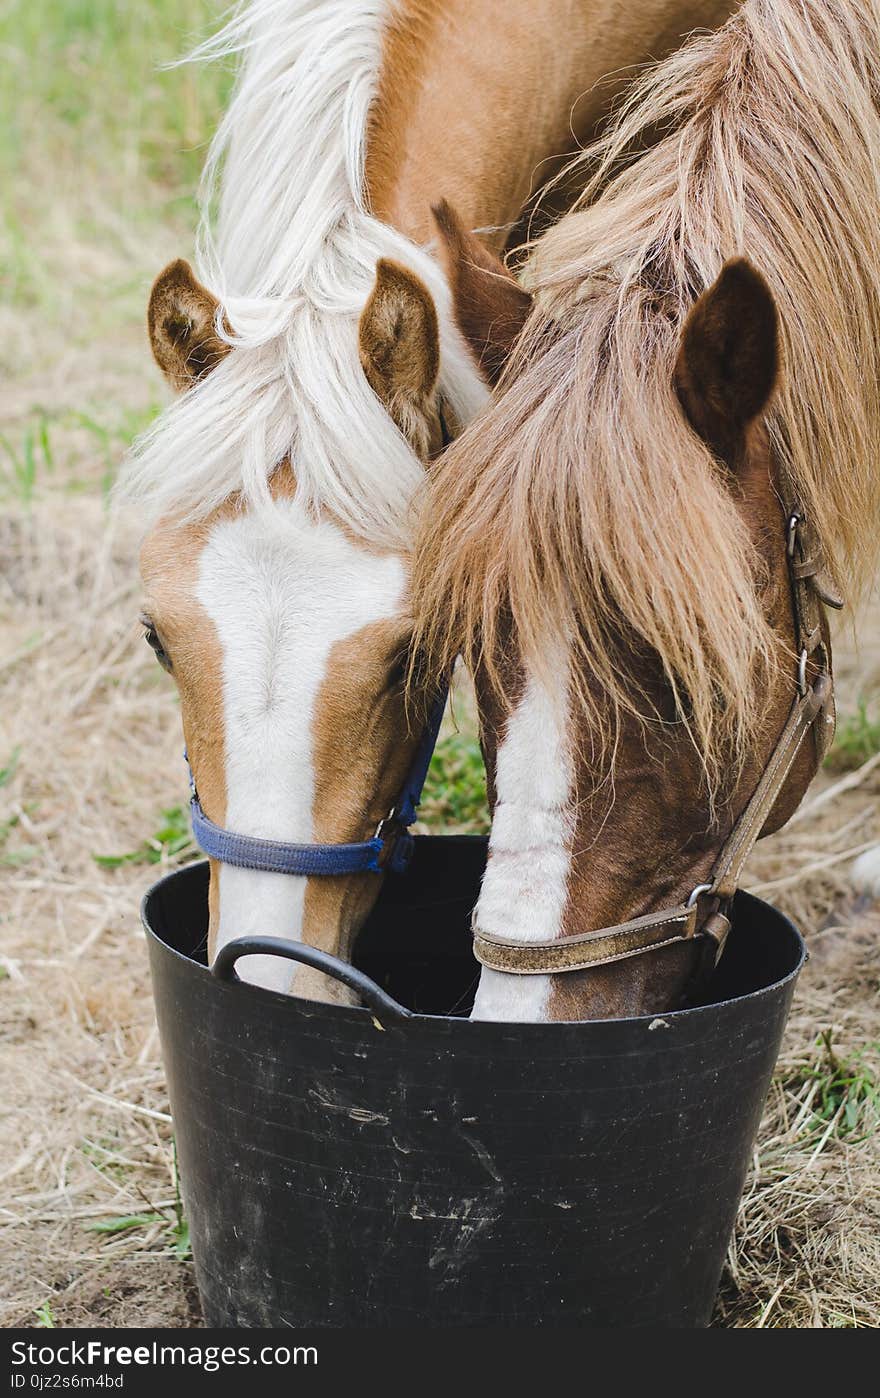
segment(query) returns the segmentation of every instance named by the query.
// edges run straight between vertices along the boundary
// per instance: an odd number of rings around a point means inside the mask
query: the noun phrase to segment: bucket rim
[[[505,1029],[544,1034],[579,1026],[638,1025],[670,1020],[677,1024],[696,1023],[710,1019],[713,1011],[720,1014],[730,1007],[756,1003],[763,997],[778,996],[798,978],[809,956],[803,936],[791,918],[774,905],[744,889],[736,895],[770,912],[784,924],[794,939],[798,954],[796,962],[785,975],[751,991],[708,1004],[644,1015],[545,1022],[476,1020],[449,1015],[407,1011],[405,1019],[392,1023],[395,1028],[412,1025],[429,1026],[468,1026],[467,1032]],[[310,1000],[243,981],[223,981],[214,976],[210,968],[170,944],[151,926],[148,917],[148,903],[160,888],[179,877],[207,867],[209,862],[204,860],[186,864],[165,874],[145,891],[140,902],[140,918],[148,941],[222,991],[242,994],[260,1004],[270,1003],[279,1008],[292,1007],[299,1011],[322,1011],[365,1024],[376,1022],[376,1015],[369,1007]]]

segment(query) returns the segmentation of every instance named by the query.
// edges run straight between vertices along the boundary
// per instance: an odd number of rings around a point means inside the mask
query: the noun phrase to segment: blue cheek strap
[[[197,844],[208,857],[241,868],[305,877],[323,876],[336,877],[363,873],[404,872],[412,855],[413,841],[408,829],[414,822],[447,702],[448,688],[445,684],[438,692],[397,801],[388,817],[381,822],[372,838],[361,842],[332,844],[293,844],[242,835],[218,826],[205,815],[198,798],[191,769],[190,774],[192,831]]]

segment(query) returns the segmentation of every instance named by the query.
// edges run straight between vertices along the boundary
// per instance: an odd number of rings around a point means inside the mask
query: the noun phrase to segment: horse
[[[615,0],[497,5],[469,0],[252,0],[198,53],[205,58],[243,54],[235,92],[207,158],[197,270],[177,259],[157,278],[147,318],[154,357],[179,397],[137,447],[122,482],[122,497],[143,511],[148,529],[141,555],[145,638],[177,682],[194,792],[194,829],[211,862],[208,955],[242,934],[286,935],[346,957],[414,805],[413,784],[396,800],[419,749],[402,698],[412,617],[407,584],[415,499],[429,461],[486,400],[484,380],[454,320],[443,269],[424,247],[434,180],[451,189],[470,225],[491,225],[490,245],[498,248],[526,198],[534,169],[595,125],[611,89],[589,90],[603,74],[671,47],[694,23],[718,21],[730,3],[666,0],[642,13]],[[269,957],[249,957],[241,967],[245,980],[317,999],[349,995],[317,972]]]
[[[475,676],[493,812],[488,863],[474,917],[475,949],[482,964],[473,1017],[523,1022],[662,1013],[698,998],[729,929],[730,901],[755,838],[780,828],[797,807],[834,733],[827,609],[857,597],[875,571],[880,482],[880,4],[875,0],[748,0],[717,33],[698,37],[638,79],[607,131],[577,158],[583,201],[534,245],[521,287],[443,203],[435,211],[459,324],[495,390],[494,401],[431,470],[413,566],[414,647],[438,674],[462,654]]]

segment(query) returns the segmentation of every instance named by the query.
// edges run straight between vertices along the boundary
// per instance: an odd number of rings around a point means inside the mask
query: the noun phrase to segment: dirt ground
[[[0,308],[0,1079],[0,1325],[190,1326],[199,1324],[199,1309],[180,1211],[170,1124],[137,904],[146,886],[179,856],[186,788],[176,696],[140,639],[136,566],[138,520],[112,517],[106,491],[125,446],[165,397],[149,358],[141,321],[150,279],[169,257],[188,251],[192,210],[139,177],[61,160],[50,180],[22,187],[15,252],[24,269]],[[718,1303],[715,1323],[732,1328],[880,1326],[880,912],[855,903],[846,877],[854,854],[879,837],[880,766],[868,754],[854,772],[824,772],[791,827],[758,848],[747,881],[799,918],[813,956],[802,978],[761,1130]],[[860,651],[847,632],[838,638],[839,689],[844,715],[880,694],[880,607],[857,625]],[[87,222],[81,190],[91,180]]]

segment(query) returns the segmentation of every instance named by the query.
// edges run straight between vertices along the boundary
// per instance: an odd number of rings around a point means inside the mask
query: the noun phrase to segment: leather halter
[[[696,887],[685,902],[603,929],[561,937],[551,942],[510,940],[475,929],[474,953],[479,961],[490,969],[517,975],[552,974],[589,969],[637,956],[677,943],[705,937],[713,965],[720,956],[731,924],[726,910],[737,888],[745,864],[785,784],[806,735],[813,731],[818,769],[833,738],[835,721],[830,655],[823,635],[823,605],[839,609],[844,605],[824,570],[818,544],[802,510],[796,506],[789,514],[786,535],[786,554],[798,651],[797,698],[755,790],[724,843],[707,882]]]
[[[217,825],[203,813],[190,768],[192,830],[195,840],[205,854],[218,861],[247,869],[306,877],[320,876],[337,877],[361,873],[404,872],[412,855],[413,839],[408,830],[415,819],[446,705],[448,689],[444,684],[437,694],[399,796],[389,815],[380,823],[371,839],[359,842],[293,844],[241,835]]]

